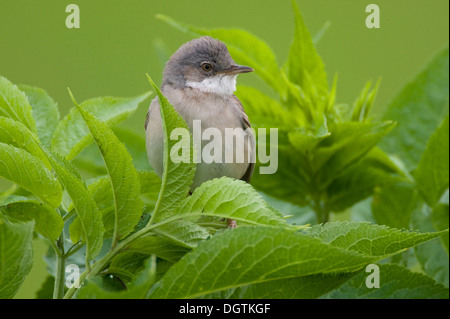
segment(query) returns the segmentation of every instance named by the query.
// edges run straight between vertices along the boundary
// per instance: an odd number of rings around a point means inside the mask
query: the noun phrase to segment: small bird
[[[216,128],[221,132],[222,140],[215,140],[214,143],[219,143],[224,159],[227,152],[233,152],[232,159],[236,158],[237,149],[229,149],[225,144],[225,128],[241,128],[239,137],[247,141],[244,145],[244,162],[235,161],[229,162],[222,161],[207,163],[200,161],[197,165],[193,183],[190,190],[191,193],[205,181],[225,176],[249,182],[254,169],[254,161],[250,160],[255,153],[255,140],[250,128],[250,122],[239,99],[233,94],[236,89],[236,79],[238,74],[252,72],[252,68],[236,64],[231,57],[225,44],[209,36],[205,36],[190,41],[182,45],[169,59],[163,72],[163,79],[161,91],[175,109],[182,117],[192,133],[194,120],[200,120],[202,133],[206,128]],[[150,105],[145,124],[146,134],[146,147],[149,161],[155,172],[161,177],[163,172],[163,135],[159,100],[155,97]],[[236,228],[236,221],[228,219],[228,227]],[[204,146],[212,142],[202,140],[201,150],[197,149],[199,153]]]

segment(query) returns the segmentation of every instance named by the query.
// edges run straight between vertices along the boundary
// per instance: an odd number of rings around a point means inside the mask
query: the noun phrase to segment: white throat
[[[235,90],[236,92],[236,79],[237,75],[229,75],[220,74],[207,78],[200,82],[186,81],[186,86],[189,87],[194,88],[206,93],[211,93],[224,96],[232,95]]]

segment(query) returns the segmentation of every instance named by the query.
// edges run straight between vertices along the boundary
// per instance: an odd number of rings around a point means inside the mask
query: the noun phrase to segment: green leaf
[[[330,26],[331,25],[331,21],[326,21],[325,23],[314,36],[312,40],[314,44],[315,45],[317,45],[319,43],[323,36],[326,32]]]
[[[79,299],[142,299],[146,297],[156,277],[156,258],[150,258],[145,262],[145,267],[125,291],[107,291],[95,282],[91,281],[85,286],[81,288],[76,297]]]
[[[242,286],[295,277],[356,271],[370,263],[396,253],[413,245],[437,236],[439,234],[425,234],[407,233],[401,236],[398,231],[362,223],[347,224],[339,223],[329,223],[328,230],[316,228],[307,235],[282,228],[266,227],[242,227],[224,232],[202,243],[169,269],[159,282],[155,284],[150,293],[150,298],[194,298]],[[376,251],[370,251],[370,241],[376,241]],[[342,234],[344,241],[337,240]],[[403,243],[404,236],[409,238]],[[325,237],[329,230],[331,234]]]
[[[156,92],[159,100],[164,140],[163,171],[161,187],[158,199],[152,217],[152,221],[159,221],[163,215],[169,215],[174,212],[181,203],[180,199],[188,195],[195,173],[196,164],[194,162],[194,157],[193,144],[190,137],[189,144],[189,153],[188,158],[184,158],[180,163],[176,163],[168,158],[170,153],[176,143],[182,143],[179,141],[168,139],[173,129],[182,128],[188,130],[188,126],[183,119],[177,112],[164,96],[148,75],[146,76]]]
[[[133,159],[134,166],[139,170],[150,170],[151,168],[149,164],[146,149],[146,144],[144,134],[137,134],[129,130],[117,127],[113,129],[113,130],[118,139],[125,144],[126,147]]]
[[[399,156],[405,163],[408,170],[414,169],[417,165],[431,135],[440,124],[444,116],[448,114],[449,78],[449,52],[447,48],[436,56],[426,68],[411,83],[404,87],[397,97],[390,103],[383,116],[384,119],[397,121],[399,125],[381,144],[382,148],[390,153]]]
[[[13,217],[17,220],[26,222],[27,221],[34,220],[35,224],[35,230],[45,237],[51,240],[56,240],[59,236],[63,228],[64,224],[63,220],[56,210],[41,202],[23,197],[11,196],[13,197],[4,198],[0,197],[0,212],[7,216]]]
[[[231,289],[201,297],[208,299],[212,298],[217,299],[315,299],[337,288],[346,282],[351,278],[355,276],[355,273],[343,273],[332,275],[315,275],[283,279],[264,282]]]
[[[263,227],[238,227],[215,236],[211,239],[199,245],[168,270],[159,282],[155,284],[150,293],[150,298],[194,298],[246,285],[286,278],[341,271],[348,271],[357,270],[370,260],[358,254],[327,246],[319,240],[281,228]]]
[[[212,235],[204,228],[192,222],[184,220],[175,220],[175,221],[162,225],[154,230],[155,233],[165,238],[170,242],[175,245],[191,249],[196,247],[198,243],[206,239]]]
[[[448,115],[440,126],[433,134],[430,139],[420,161],[417,169],[413,174],[416,180],[418,188],[429,206],[433,207],[442,196],[449,186],[449,118]]]
[[[440,203],[440,204],[436,205],[432,212],[431,219],[434,228],[439,231],[444,230],[449,228],[449,205]],[[446,250],[448,256],[449,250],[449,235],[447,234],[442,236],[441,235],[441,240],[442,244]]]
[[[108,273],[114,275],[118,277],[125,282],[128,283],[136,278],[136,275],[140,273],[143,270],[144,262],[150,257],[146,254],[138,253],[129,251],[125,251],[120,253],[114,257],[108,267]]]
[[[32,113],[37,129],[37,133],[41,142],[47,147],[50,147],[53,134],[59,121],[60,116],[57,103],[49,96],[47,92],[39,88],[24,85],[20,85],[19,89],[26,94],[27,97],[32,109]]]
[[[144,236],[134,240],[126,247],[127,251],[140,253],[148,255],[154,255],[162,259],[172,262],[176,262],[187,253],[191,249],[183,247],[174,244],[167,239],[162,237],[154,236]]]
[[[334,222],[321,225],[315,225],[306,231],[309,235],[320,239],[331,246],[345,249],[349,251],[354,251],[377,259],[377,260],[391,256],[406,249],[448,233],[448,230],[440,232],[426,233],[410,232],[396,229],[381,225],[374,225],[368,222]]]
[[[413,272],[404,267],[393,264],[383,264],[379,265],[380,279],[380,288],[367,288],[366,284],[366,280],[368,273],[362,272],[338,289],[330,293],[327,297],[331,299],[449,299],[449,290],[442,285],[437,283],[431,278],[422,274]]]
[[[33,258],[32,243],[34,222],[20,223],[11,223],[6,220],[0,215],[0,299],[12,298],[17,292],[30,270],[31,270]]]
[[[368,117],[372,108],[373,103],[378,90],[379,85],[380,83],[380,79],[376,84],[374,88],[370,90],[372,83],[371,81],[367,82],[365,86],[358,97],[353,106],[352,114],[350,120],[353,121],[357,121],[361,122],[366,121]]]
[[[225,177],[205,182],[195,190],[193,194],[184,200],[174,216],[179,218],[194,217],[198,217],[202,215],[210,216],[214,216],[231,219],[248,224],[257,225],[263,225],[282,226],[289,227],[282,215],[264,201],[262,197],[246,182]]]
[[[8,117],[25,125],[28,129],[34,133],[37,133],[36,125],[33,118],[32,113],[32,109],[26,95],[15,85],[5,78],[0,75],[0,116]]]
[[[102,122],[82,107],[77,104],[76,105],[92,134],[105,162],[111,182],[114,197],[115,213],[115,223],[113,241],[113,246],[121,239],[125,237],[133,231],[143,212],[143,203],[140,197],[140,191],[139,176],[133,164],[131,156],[127,151],[125,147],[114,134],[107,124]]]
[[[314,169],[318,171],[317,184],[321,187],[327,186],[337,177],[338,177],[370,151],[384,136],[394,128],[395,123],[391,122],[387,122],[374,124],[355,122],[344,122],[336,126],[329,137],[325,138],[318,144],[314,153]]]
[[[11,145],[15,147],[21,148],[27,151],[27,152],[43,161],[47,168],[51,168],[51,167],[45,155],[42,151],[37,141],[38,139],[25,125],[12,119],[0,116],[0,142]]]
[[[410,219],[413,212],[418,207],[419,201],[419,196],[413,185],[409,183],[398,183],[377,189],[374,196],[372,204],[372,212],[378,224],[381,224],[396,228],[409,228],[410,224]]]
[[[106,175],[107,173],[105,165],[97,146],[95,144],[91,144],[85,148],[71,161],[80,171],[84,172],[90,176],[94,176],[92,177]]]
[[[362,200],[372,195],[378,187],[387,187],[403,179],[397,167],[392,163],[387,155],[376,146],[358,163],[352,167],[342,175],[334,180],[326,189],[326,204],[329,210],[336,212],[341,212]]]
[[[328,129],[327,124],[325,117],[323,117],[323,122],[314,129],[310,129],[298,128],[289,132],[288,137],[289,141],[292,145],[301,155],[305,157],[323,140],[331,135]]]
[[[305,167],[299,165],[303,159],[295,148],[285,142],[283,143],[279,138],[277,151],[278,151],[278,168],[275,174],[271,175],[265,174],[261,174],[259,171],[260,163],[257,163],[251,182],[254,187],[276,198],[284,200],[295,204],[301,206],[309,204],[306,198],[308,190],[308,177],[305,173]],[[279,137],[281,132],[279,131]]]
[[[159,176],[155,173],[151,171],[140,171],[139,174],[140,178],[141,194],[145,195],[145,197],[151,199],[155,199],[155,202],[158,196],[161,184],[161,180]]]
[[[92,137],[89,133],[89,129],[75,107],[73,107],[69,112],[59,123],[54,132],[52,143],[52,150],[65,157],[70,161],[88,145],[93,141]],[[123,121],[136,111],[138,105],[148,98],[151,93],[146,93],[136,97],[128,98],[106,97],[96,98],[85,101],[80,104],[82,108],[91,113],[100,120],[111,126],[113,126]]]
[[[47,276],[41,287],[36,293],[36,299],[53,299],[53,293],[55,282],[54,276],[48,275]]]
[[[285,66],[287,69],[288,78],[293,82],[301,87],[305,92],[311,82],[322,95],[326,95],[328,91],[328,87],[327,78],[323,62],[316,51],[310,34],[304,23],[303,19],[295,0],[291,1],[293,8],[295,20],[294,37],[289,53],[288,59]]]
[[[73,171],[70,164],[59,156],[48,151],[47,156],[57,175],[59,180],[71,198],[76,212],[82,226],[82,235],[87,248],[86,258],[87,260],[95,258],[101,250],[103,242],[103,233],[102,216],[84,183]]]
[[[115,224],[115,217],[114,198],[110,178],[106,176],[94,180],[87,186],[88,190],[102,215],[104,230],[104,238],[112,237],[113,235]],[[154,172],[142,171],[139,172],[140,184],[140,192],[146,205],[153,208],[158,197],[161,181],[160,179]],[[70,237],[73,242],[77,242],[80,240],[82,233],[82,226],[77,217],[70,226]],[[68,211],[73,210],[73,205],[70,205]]]
[[[1,176],[21,186],[29,191],[51,206],[55,208],[60,205],[62,198],[62,191],[61,186],[57,180],[49,170],[47,169],[42,161],[25,151],[3,143],[0,143],[0,176]]]
[[[236,94],[240,100],[254,128],[268,128],[272,127],[276,128],[281,127],[295,127],[296,124],[300,124],[299,118],[295,116],[283,108],[281,104],[267,95],[254,88],[240,85],[237,90]],[[294,113],[294,110],[290,111]]]
[[[237,63],[246,65],[252,67],[259,76],[268,84],[273,88],[280,93],[284,91],[277,61],[272,49],[263,41],[247,31],[239,29],[207,29],[194,27],[178,22],[167,16],[158,14],[157,17],[172,26],[184,32],[196,35],[206,35],[218,39],[226,44],[231,56],[235,59]]]
[[[417,259],[426,275],[430,276],[432,278],[437,282],[442,284],[447,287],[449,287],[449,260],[447,251],[441,240],[436,239],[414,248]],[[412,223],[415,229],[424,232],[431,232],[437,230],[433,227],[431,215],[432,214],[431,210],[428,206],[424,205],[421,209],[417,209],[412,216]],[[449,235],[448,233],[443,235],[441,239]]]

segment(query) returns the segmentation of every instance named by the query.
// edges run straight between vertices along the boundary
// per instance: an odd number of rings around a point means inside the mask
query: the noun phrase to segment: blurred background
[[[58,102],[63,117],[73,105],[66,91],[69,86],[79,102],[96,96],[135,96],[151,89],[144,73],[149,73],[156,82],[160,83],[166,56],[172,53],[190,37],[155,18],[156,13],[163,13],[181,22],[202,27],[235,27],[245,29],[267,42],[276,54],[280,65],[285,62],[291,42],[294,24],[289,0],[266,1],[254,0],[229,0],[225,1],[197,0],[184,1],[180,0],[150,1],[136,0],[123,1],[115,0],[38,0],[0,0],[0,74],[16,84],[26,84],[43,88]],[[382,80],[374,108],[375,112],[380,112],[402,87],[419,72],[434,54],[448,44],[449,32],[449,0],[424,1],[420,0],[358,0],[297,0],[305,21],[313,36],[327,23],[331,24],[318,44],[317,49],[325,64],[329,81],[338,73],[337,103],[352,103],[367,80]],[[41,259],[42,254],[36,252],[35,266],[15,298],[33,298],[44,280],[45,265]],[[364,25],[367,14],[365,8],[368,3],[376,3],[380,6],[381,29],[369,29]],[[140,110],[121,125],[143,135],[145,115],[148,105],[141,105]],[[65,24],[66,16],[65,7],[71,3],[77,4],[80,9],[80,29],[68,29]],[[238,83],[255,86],[272,93],[254,73],[238,79]],[[36,239],[35,250],[46,250],[46,243]]]

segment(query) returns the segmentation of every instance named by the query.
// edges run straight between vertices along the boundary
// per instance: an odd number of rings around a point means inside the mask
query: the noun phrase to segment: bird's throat
[[[223,96],[227,96],[232,95],[235,90],[236,92],[236,79],[237,75],[228,75],[220,74],[213,76],[209,77],[199,82],[191,81],[186,81],[186,87],[197,89],[205,93],[215,94]]]

